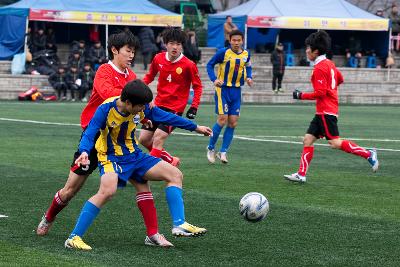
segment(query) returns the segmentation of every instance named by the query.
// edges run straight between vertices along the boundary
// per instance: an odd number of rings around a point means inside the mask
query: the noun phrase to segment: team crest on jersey
[[[248,58],[246,57],[244,57],[242,58],[243,62],[246,62]]]
[[[139,124],[140,120],[140,115],[138,114],[133,117],[133,121],[136,125]]]
[[[116,127],[117,125],[118,124],[114,121],[111,122],[111,127]]]
[[[183,68],[180,67],[176,68],[176,72],[177,74],[181,74],[182,73],[182,69]]]

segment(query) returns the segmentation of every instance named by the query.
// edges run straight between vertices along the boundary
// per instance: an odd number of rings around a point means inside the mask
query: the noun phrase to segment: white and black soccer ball
[[[267,199],[263,194],[256,192],[250,192],[243,196],[239,204],[239,209],[240,213],[247,221],[252,222],[258,222],[262,220],[267,216],[269,209],[269,203]]]

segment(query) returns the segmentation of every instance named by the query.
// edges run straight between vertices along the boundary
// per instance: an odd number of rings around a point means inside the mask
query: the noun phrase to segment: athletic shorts
[[[337,117],[333,115],[316,115],[310,123],[307,133],[312,135],[316,137],[317,138],[321,138],[325,137],[328,140],[336,139],[340,137],[338,128],[337,123]]]
[[[93,147],[89,154],[89,158],[90,162],[89,166],[79,166],[75,164],[75,160],[82,154],[79,151],[79,144],[77,150],[74,154],[73,161],[72,161],[70,170],[76,174],[79,175],[89,175],[97,168],[98,162],[97,154],[97,150]],[[95,138],[96,141],[100,135],[100,133],[98,133]],[[80,140],[82,138],[84,132],[82,132]]]
[[[240,115],[241,99],[241,88],[239,87],[216,87],[215,90],[215,113],[218,115]]]
[[[99,161],[98,164],[101,176],[107,173],[114,173],[118,174],[118,187],[125,187],[128,180],[132,179],[140,183],[146,183],[147,181],[143,179],[144,174],[162,160],[142,152],[141,150],[137,150],[137,151],[129,155],[125,156],[107,156],[108,160],[104,161]]]
[[[166,125],[165,124],[152,122],[153,123],[153,127],[151,128],[146,128],[143,124],[141,128],[142,129],[154,132],[157,129],[159,129],[169,134],[175,129],[175,127]],[[182,113],[176,112],[170,109],[163,107],[158,107],[161,109],[167,112],[172,113],[179,116],[182,116]]]

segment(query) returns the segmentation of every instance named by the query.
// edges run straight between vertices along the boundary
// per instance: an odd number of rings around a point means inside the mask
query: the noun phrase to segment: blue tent
[[[22,51],[24,46],[25,37],[26,19],[28,15],[28,9],[12,8],[5,8],[0,10],[0,60],[9,59],[14,55]]]
[[[223,25],[226,15],[232,16],[234,23],[247,34],[247,46],[253,48],[259,42],[265,43],[270,42],[275,42],[279,29],[295,29],[308,30],[315,29],[359,31],[369,31],[384,32],[388,37],[389,24],[389,20],[378,17],[363,10],[343,0],[309,0],[305,1],[293,0],[251,0],[251,1],[226,11],[209,16],[208,23],[208,46],[217,47],[223,46]],[[262,28],[267,29],[260,32]]]
[[[59,22],[112,25],[159,26],[182,26],[182,15],[171,12],[156,5],[147,0],[23,0],[5,7],[0,8],[0,59],[4,59],[9,58],[23,48],[23,42],[26,29],[26,21],[29,13],[29,20]],[[16,45],[10,45],[11,42]]]

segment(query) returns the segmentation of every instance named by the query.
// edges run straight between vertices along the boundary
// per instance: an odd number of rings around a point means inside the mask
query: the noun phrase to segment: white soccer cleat
[[[284,175],[285,179],[289,180],[290,181],[302,183],[305,183],[306,181],[306,176],[303,176],[299,175],[297,172],[289,175]]]
[[[217,156],[221,161],[223,164],[227,164],[228,162],[227,156],[227,152],[219,152],[218,151]]]
[[[169,247],[173,247],[174,245],[165,238],[163,234],[157,233],[157,234],[150,236],[146,236],[145,241],[145,245],[152,246],[158,246],[167,248]]]
[[[370,150],[369,149],[370,153],[371,153],[369,158],[367,159],[370,164],[374,173],[375,172],[377,171],[379,167],[379,163],[377,155],[377,152],[375,148]]]
[[[207,146],[207,158],[209,162],[209,163],[213,164],[215,163],[215,159],[216,155],[215,154],[215,150],[213,149],[210,150]]]
[[[190,224],[186,222],[184,222],[184,223],[178,226],[174,226],[172,230],[172,235],[176,237],[195,237],[204,235],[207,231],[205,228],[198,227]]]
[[[53,222],[49,222],[46,218],[44,214],[42,218],[42,219],[38,226],[36,231],[37,235],[42,236],[47,235],[51,226],[52,226]]]

